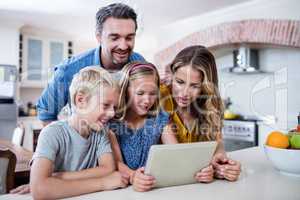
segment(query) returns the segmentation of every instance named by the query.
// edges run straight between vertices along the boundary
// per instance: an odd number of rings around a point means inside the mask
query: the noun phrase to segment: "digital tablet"
[[[178,144],[156,145],[152,145],[150,149],[145,169],[145,174],[154,176],[156,180],[155,187],[163,187],[196,183],[195,174],[201,169],[209,165],[217,146],[217,142],[213,141],[211,142],[204,142],[190,143]]]

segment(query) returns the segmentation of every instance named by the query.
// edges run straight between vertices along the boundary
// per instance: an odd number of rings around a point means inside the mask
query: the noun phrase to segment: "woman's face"
[[[201,72],[200,71],[195,69],[191,66],[190,65],[186,65],[186,66],[179,67],[173,75],[172,78],[172,95],[177,105],[177,107],[182,108],[186,108],[190,106],[197,98],[200,95],[201,91],[201,85],[203,80],[203,76]]]
[[[158,90],[157,79],[155,75],[143,75],[131,81],[130,80],[129,86],[127,91],[127,95],[129,100],[128,103],[129,103],[128,108],[135,113],[140,116],[142,116],[146,115],[155,103],[157,101],[158,95]]]

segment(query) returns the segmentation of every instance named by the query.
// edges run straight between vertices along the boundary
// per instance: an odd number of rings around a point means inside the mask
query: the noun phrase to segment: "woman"
[[[226,179],[230,181],[234,181],[238,179],[241,169],[240,163],[227,157],[223,146],[221,133],[223,110],[223,106],[218,88],[218,83],[217,70],[214,57],[204,46],[191,46],[184,49],[177,54],[170,66],[171,76],[171,83],[168,85],[163,84],[160,88],[161,96],[161,103],[163,108],[170,114],[172,130],[176,133],[177,140],[181,143],[187,143],[203,141],[211,141],[213,140],[218,142],[218,146],[211,163],[214,170],[214,177],[219,178]],[[210,178],[211,171],[208,166],[206,176]]]

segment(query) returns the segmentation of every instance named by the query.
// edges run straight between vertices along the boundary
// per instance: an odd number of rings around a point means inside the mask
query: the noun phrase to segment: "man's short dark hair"
[[[107,6],[103,7],[99,9],[96,15],[96,34],[101,33],[102,31],[104,22],[110,17],[116,18],[119,19],[132,19],[134,22],[137,30],[137,15],[133,9],[127,5],[122,3],[114,3]]]

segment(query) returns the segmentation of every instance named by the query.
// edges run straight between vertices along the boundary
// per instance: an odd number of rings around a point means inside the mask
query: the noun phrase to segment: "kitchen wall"
[[[4,19],[0,19],[0,64],[5,64],[14,65],[18,67],[19,67],[19,29],[23,24],[13,21],[8,21]],[[17,90],[15,95],[19,96],[19,90]]]
[[[300,6],[300,1],[296,0],[275,0],[271,1],[267,0],[255,0],[229,7],[211,12],[201,15],[185,19],[179,21],[157,29],[156,32],[153,33],[157,39],[157,44],[159,44],[154,51],[160,51],[169,46],[188,35],[198,31],[221,23],[235,21],[250,19],[287,19],[300,20],[300,14],[299,10]]]
[[[16,21],[9,20],[9,21],[1,18],[0,21],[0,64],[6,64],[15,65],[19,68],[19,37],[20,31],[24,24],[20,23]],[[20,88],[17,92],[17,97],[18,103],[22,103],[25,108],[28,102],[36,103],[37,100],[41,93],[44,88]],[[95,47],[97,43],[95,38],[95,43],[83,43],[77,42],[79,41],[74,42],[73,54],[75,55],[83,52],[88,49]],[[50,30],[41,29],[35,28],[31,28],[30,30],[32,34],[37,35],[43,35],[48,34],[50,37],[59,35],[61,38],[61,34],[56,33]],[[74,38],[70,38],[71,41]]]
[[[19,90],[21,99],[20,104],[22,101],[23,107],[24,105],[26,109],[26,107],[28,102],[30,102],[34,104],[36,103],[43,90],[43,88],[23,88]]]
[[[147,60],[152,61],[154,53],[161,50],[171,44],[189,34],[219,23],[238,20],[256,18],[272,18],[293,19],[300,20],[300,13],[298,9],[300,6],[300,1],[296,0],[276,0],[272,1],[264,0],[256,0],[227,8],[226,8],[191,18],[179,21],[170,25],[159,28],[152,33],[141,33],[137,38],[135,50],[143,53]],[[0,31],[1,35],[0,40],[0,63],[18,64],[18,55],[19,31],[21,24],[13,22],[0,21]],[[261,96],[274,93],[275,87],[273,83],[273,88],[267,88],[259,92],[254,96],[255,104],[255,110],[260,109],[263,115],[274,112],[275,101],[269,101],[269,106],[264,106],[257,103]],[[265,75],[256,75],[255,78],[243,77],[232,77],[225,79],[225,87],[231,79],[233,79],[240,84],[244,84],[244,89],[245,88],[253,88],[258,81],[263,79]],[[267,49],[261,51],[262,57],[261,62],[267,64],[262,67],[272,65],[268,67],[274,70],[278,69],[273,67],[272,62],[268,62],[276,59],[278,57],[271,55],[276,52],[281,55],[281,50],[275,50]],[[25,89],[21,92],[24,102],[35,101],[37,96],[41,91],[41,89]],[[92,44],[84,44],[74,43],[74,54],[82,52],[87,49],[92,48],[96,45],[96,41]],[[231,55],[225,55],[221,58],[217,58],[219,63],[232,63]],[[240,111],[249,113],[250,106],[239,105],[238,103],[234,102]],[[231,95],[232,92],[235,85],[226,90],[226,95]],[[286,52],[290,51],[285,49],[285,53],[290,56],[295,54],[298,55],[296,52],[291,50],[292,54]],[[291,76],[296,76],[293,72],[289,69],[288,74]],[[297,66],[292,64],[297,61],[290,61],[290,66]],[[297,106],[292,102],[288,102],[293,107]],[[236,81],[240,79],[245,80],[245,84],[243,81]],[[253,84],[247,84],[252,82],[253,80]],[[270,80],[274,82],[272,78]],[[280,92],[281,90],[276,89]]]
[[[84,42],[76,41],[74,42],[73,55],[77,55],[82,53],[90,49],[96,48],[98,46],[98,42],[97,42],[96,38],[93,38],[92,42],[88,42],[82,43]]]
[[[224,97],[230,97],[233,103],[231,109],[235,112],[245,115],[255,115],[263,119],[271,119],[270,116],[275,116],[277,123],[272,125],[274,129],[289,129],[295,127],[297,122],[296,117],[300,111],[300,95],[298,86],[300,78],[300,49],[279,48],[273,49],[270,48],[260,49],[260,69],[269,73],[264,73],[252,75],[237,75],[225,72],[226,68],[233,65],[232,54],[228,53],[219,57],[216,59],[219,72],[221,95]]]
[[[219,70],[221,94],[224,97],[230,97],[233,103],[232,110],[244,115],[254,115],[263,119],[264,121],[260,123],[259,130],[259,142],[262,146],[269,131],[276,129],[285,130],[295,127],[297,122],[296,118],[300,109],[300,95],[297,88],[299,84],[300,76],[300,49],[278,48],[264,48],[260,49],[260,65],[262,70],[272,72],[270,73],[244,76],[224,73],[225,68],[233,65],[232,52],[218,53],[217,62]],[[264,0],[255,0],[201,15],[179,21],[164,27],[158,29],[156,34],[157,40],[157,44],[156,53],[172,45],[181,39],[191,34],[207,28],[221,23],[251,19],[283,19],[300,20],[300,1],[296,0],[276,0],[272,1]]]
[[[13,22],[9,23],[6,21],[0,20],[0,62],[1,64],[5,64],[18,65],[18,61],[19,57],[18,58],[19,46],[19,30],[18,30],[21,25],[21,24]]]

